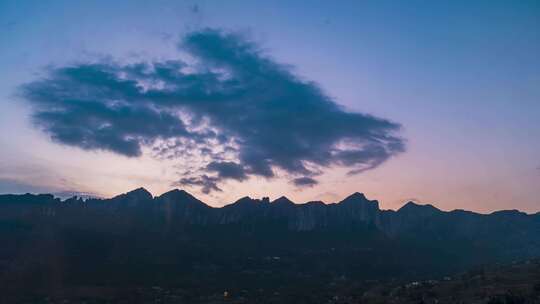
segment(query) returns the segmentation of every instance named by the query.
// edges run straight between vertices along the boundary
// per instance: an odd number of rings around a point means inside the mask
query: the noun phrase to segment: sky
[[[540,7],[539,1],[276,1],[0,1],[0,193],[50,192],[65,195],[73,193],[108,197],[142,186],[157,195],[174,188],[183,188],[213,206],[222,206],[244,196],[277,198],[283,194],[298,203],[313,200],[336,202],[357,190],[378,201],[383,209],[397,209],[409,200],[432,204],[444,210],[463,209],[485,212],[503,209],[518,209],[528,212],[540,212]]]

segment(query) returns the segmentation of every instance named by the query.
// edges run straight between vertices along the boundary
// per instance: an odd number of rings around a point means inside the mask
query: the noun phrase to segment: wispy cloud
[[[300,177],[292,180],[292,183],[297,187],[312,187],[318,184],[317,180],[314,179],[310,177]]]
[[[205,174],[196,177],[183,177],[178,181],[173,183],[173,186],[197,186],[201,187],[201,191],[206,194],[211,193],[209,192],[216,191],[221,192],[222,190],[217,184],[220,178],[216,177],[212,177]]]

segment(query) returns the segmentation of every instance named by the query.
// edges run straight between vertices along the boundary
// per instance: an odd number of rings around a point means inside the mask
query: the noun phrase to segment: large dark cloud
[[[131,157],[141,155],[143,147],[152,146],[156,155],[174,158],[197,157],[200,161],[179,184],[201,186],[207,191],[218,190],[217,183],[224,179],[244,180],[251,176],[275,177],[277,168],[293,176],[313,177],[330,166],[348,166],[352,174],[374,168],[394,155],[404,150],[404,142],[396,133],[401,128],[398,124],[366,114],[347,112],[328,96],[314,83],[300,79],[285,65],[279,64],[263,54],[255,44],[239,35],[210,29],[188,34],[179,44],[179,49],[189,54],[196,61],[189,64],[180,60],[123,64],[112,62],[87,63],[51,69],[46,78],[32,82],[22,87],[22,96],[33,105],[33,121],[57,142],[90,150],[107,150]]]

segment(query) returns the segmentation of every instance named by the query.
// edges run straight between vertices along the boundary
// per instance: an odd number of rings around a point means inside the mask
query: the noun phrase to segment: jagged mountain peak
[[[237,200],[233,203],[226,206],[249,205],[247,204],[251,205],[260,202],[260,200],[256,199],[254,199],[248,196],[245,196]]]
[[[339,205],[360,204],[373,203],[377,205],[378,207],[378,201],[374,200],[369,200],[364,194],[359,192],[355,192],[344,199],[338,203]]]
[[[181,189],[174,189],[164,193],[157,198],[166,197],[187,197],[196,199],[195,197],[186,191]]]
[[[362,199],[367,200],[367,198],[364,193],[358,192],[354,192],[354,193],[350,195],[345,199]]]
[[[156,201],[165,201],[177,203],[182,204],[195,205],[199,205],[209,207],[209,206],[188,192],[184,190],[180,189],[174,189],[164,193],[158,197],[156,197]]]
[[[354,192],[354,193],[346,197],[343,201],[358,201],[363,200],[368,201],[368,200],[364,193],[358,192]]]
[[[249,196],[245,196],[241,198],[236,201],[237,202],[256,202],[257,200],[252,198]]]
[[[81,197],[77,196],[73,196],[69,198],[64,200],[63,203],[68,204],[73,204],[85,202],[83,201],[85,200]]]
[[[441,210],[437,208],[430,204],[419,204],[415,202],[411,201],[409,201],[398,210],[397,212],[401,214],[412,214],[417,215],[426,216],[442,212]]]
[[[152,194],[149,191],[142,187],[138,188],[130,191],[123,194],[121,194],[112,198],[113,200],[122,198],[122,199],[126,198],[128,199],[140,201],[145,200],[152,200],[153,198]]]
[[[294,205],[295,203],[291,201],[291,200],[284,196],[282,196],[277,199],[271,202],[272,204],[276,205]]]

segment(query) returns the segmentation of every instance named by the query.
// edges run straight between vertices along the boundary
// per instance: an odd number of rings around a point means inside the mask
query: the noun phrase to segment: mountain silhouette
[[[246,197],[220,208],[212,207],[185,191],[176,189],[155,197],[142,187],[108,199],[82,199],[77,197],[61,200],[49,194],[0,195],[0,283],[11,284],[15,282],[41,288],[51,283],[50,275],[61,270],[62,275],[54,279],[67,284],[96,285],[106,279],[109,284],[186,284],[196,282],[217,290],[230,283],[229,277],[247,286],[256,282],[277,286],[288,280],[321,282],[315,278],[341,276],[357,279],[413,278],[450,273],[487,263],[495,263],[540,256],[540,215],[507,210],[484,214],[461,210],[443,211],[433,206],[409,202],[397,210],[381,210],[377,201],[357,192],[336,203],[311,202],[296,204],[284,196],[272,201],[267,198],[257,199]]]
[[[539,229],[540,214],[531,215],[515,210],[496,211],[490,214],[480,214],[463,210],[443,211],[429,204],[422,205],[409,201],[396,211],[379,209],[378,200],[370,200],[362,193],[356,192],[337,203],[310,202],[303,204],[298,204],[283,196],[271,202],[268,198],[254,199],[246,196],[220,208],[211,207],[184,190],[175,189],[156,197],[144,188],[139,188],[109,199],[85,199],[73,197],[63,201],[49,194],[0,195],[0,206],[23,209],[29,206],[40,207],[33,211],[37,217],[41,211],[43,215],[68,208],[73,212],[78,209],[93,209],[133,211],[137,209],[149,209],[147,216],[167,216],[170,220],[174,219],[179,224],[192,223],[196,222],[210,224],[240,223],[244,220],[265,219],[279,219],[286,222],[289,230],[298,231],[306,231],[350,225],[371,226],[388,236],[397,236],[419,230],[426,230],[427,234],[444,228],[446,233],[458,234],[472,237],[500,225],[510,228],[528,225],[535,229]],[[513,233],[511,229],[505,231],[505,235]]]

